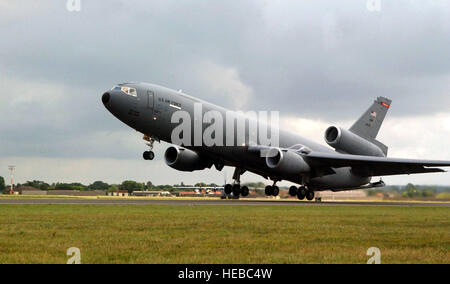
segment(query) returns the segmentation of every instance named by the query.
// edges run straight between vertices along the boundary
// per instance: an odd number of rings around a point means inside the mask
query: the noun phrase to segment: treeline
[[[49,184],[42,181],[28,181],[22,184],[17,184],[17,187],[24,186],[29,186],[37,189],[50,191],[55,190],[77,190],[82,191],[101,190],[112,191],[125,190],[131,193],[132,191],[153,190],[154,187],[151,182],[144,183],[140,183],[135,181],[125,181],[120,184],[109,184],[105,182],[101,181],[96,181],[91,184],[87,185],[82,184],[77,182],[71,183],[55,183]]]
[[[134,191],[168,191],[174,193],[174,192],[185,191],[185,188],[193,187],[216,187],[219,185],[213,184],[198,183],[194,185],[186,185],[182,183],[179,185],[154,185],[149,181],[145,183],[138,182],[130,180],[125,181],[120,184],[111,184],[101,181],[96,181],[91,184],[87,185],[80,183],[54,183],[50,184],[43,181],[34,180],[21,184],[14,185],[17,187],[27,186],[46,191],[57,190],[75,190],[84,191],[97,190],[116,191],[121,190],[127,191],[130,193]],[[6,186],[3,177],[0,177],[0,192],[5,192]],[[184,189],[179,187],[184,187]]]
[[[415,185],[410,183],[405,186],[388,186],[384,188],[367,190],[368,196],[372,196],[376,195],[380,193],[384,194],[386,193],[390,193],[394,195],[399,196],[406,198],[418,198],[422,197],[426,198],[428,197],[432,197],[440,193],[450,193],[450,187],[442,186],[429,186]]]
[[[201,183],[197,183],[193,185],[188,185],[183,183],[174,185],[154,185],[149,181],[145,183],[130,180],[124,181],[120,184],[111,184],[101,181],[96,181],[88,185],[84,185],[81,183],[54,183],[50,184],[43,181],[34,180],[21,184],[14,185],[17,187],[27,186],[46,191],[57,190],[78,190],[82,191],[97,190],[115,191],[122,190],[127,191],[130,193],[134,191],[168,191],[172,193],[183,191],[188,191],[190,187],[219,187],[223,185]],[[366,190],[369,196],[374,196],[378,194],[388,194],[388,193],[406,198],[431,197],[441,193],[450,193],[450,186],[431,186],[413,185],[411,183],[405,186],[388,186],[383,188]],[[255,182],[251,183],[245,183],[245,185],[252,189],[265,187],[264,182]],[[5,193],[6,187],[4,178],[0,176],[0,193]]]

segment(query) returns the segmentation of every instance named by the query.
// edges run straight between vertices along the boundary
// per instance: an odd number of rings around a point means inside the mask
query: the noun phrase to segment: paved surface
[[[181,199],[165,200],[156,200],[118,199],[0,199],[0,205],[5,204],[68,204],[91,205],[171,205],[176,206],[185,205],[196,206],[207,205],[211,206],[215,205],[252,206],[343,206],[400,206],[408,207],[417,206],[429,206],[450,207],[450,203],[435,203],[413,202],[324,202],[318,203],[314,202],[294,201],[273,201],[269,200],[265,201],[257,200],[185,200]]]

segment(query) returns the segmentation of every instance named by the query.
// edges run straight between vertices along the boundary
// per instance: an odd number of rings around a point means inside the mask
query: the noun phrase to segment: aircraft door
[[[140,101],[140,106],[141,110],[144,114],[146,120],[152,120],[155,110],[155,95],[153,91],[148,90],[143,92],[143,94]]]
[[[149,114],[149,119],[153,122],[157,122],[158,118],[159,120],[160,112],[156,104],[156,96],[154,92],[152,91],[148,91],[147,94],[147,107],[146,107]]]
[[[154,122],[155,106],[155,95],[153,91],[149,90],[143,90],[140,97],[139,102],[139,108],[141,116],[140,125],[140,130],[148,134],[152,133],[154,130],[154,125],[153,120]]]
[[[147,97],[146,95],[147,103],[146,101],[147,105],[146,108],[152,110],[153,112],[154,108],[154,93],[151,91],[147,91]]]
[[[148,91],[147,94],[147,109],[151,118],[149,119],[155,123],[157,123],[160,117],[160,113],[159,109],[156,104],[156,97],[154,92],[152,91]]]

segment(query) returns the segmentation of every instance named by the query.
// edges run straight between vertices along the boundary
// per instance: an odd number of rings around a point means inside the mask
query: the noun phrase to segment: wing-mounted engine
[[[342,152],[349,154],[355,155],[372,156],[385,157],[387,153],[387,147],[379,142],[375,140],[370,141],[348,130],[343,129],[335,126],[331,126],[326,130],[325,135],[325,139],[328,145],[336,149],[337,151]]]
[[[266,164],[272,171],[276,175],[280,177],[290,177],[309,173],[311,169],[309,165],[304,160],[301,156],[292,150],[286,149],[273,148],[268,151],[266,159]]]
[[[210,161],[201,157],[195,152],[187,149],[174,147],[172,146],[167,149],[164,156],[166,164],[171,167],[177,170],[182,171],[189,172],[201,170],[212,167],[213,163]]]

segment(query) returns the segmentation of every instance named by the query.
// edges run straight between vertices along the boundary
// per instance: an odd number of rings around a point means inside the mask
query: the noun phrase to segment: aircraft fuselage
[[[256,154],[249,154],[249,123],[247,119],[245,143],[237,145],[227,146],[226,139],[229,134],[224,128],[223,133],[223,146],[207,146],[203,143],[199,144],[194,141],[196,122],[198,127],[198,119],[194,118],[195,107],[201,105],[202,116],[211,111],[216,111],[224,117],[231,111],[218,106],[187,95],[182,92],[151,84],[143,83],[126,83],[118,86],[135,88],[137,92],[130,95],[118,89],[108,91],[108,99],[103,98],[104,105],[111,113],[124,123],[136,130],[154,139],[173,144],[171,135],[177,124],[171,122],[174,113],[181,110],[189,113],[192,118],[191,141],[188,145],[177,145],[200,153],[205,157],[212,160],[216,166],[225,165],[239,168],[276,180],[277,176],[271,176],[264,159]],[[315,190],[328,189],[342,189],[356,187],[370,183],[371,177],[362,177],[354,174],[349,167],[335,169],[335,174],[314,178],[309,178],[304,175],[291,176],[282,179],[298,184],[306,184]],[[289,148],[295,145],[304,146],[315,152],[334,152],[334,150],[324,145],[312,141],[303,137],[298,134],[279,127],[279,148]],[[202,133],[207,128],[208,124],[200,123]],[[267,125],[269,134],[273,131],[270,125]],[[258,146],[260,141],[254,141]],[[237,137],[237,128],[234,133]]]

